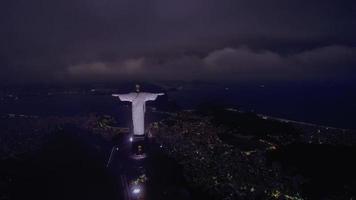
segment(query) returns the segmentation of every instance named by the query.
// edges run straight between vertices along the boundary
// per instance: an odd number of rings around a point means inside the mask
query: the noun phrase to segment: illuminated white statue
[[[132,102],[132,114],[133,128],[133,132],[134,136],[143,136],[144,134],[144,123],[145,103],[147,101],[154,101],[159,96],[164,95],[164,93],[152,93],[140,92],[140,86],[136,84],[136,92],[132,92],[127,94],[112,94],[113,97],[118,97],[122,101],[127,101]]]

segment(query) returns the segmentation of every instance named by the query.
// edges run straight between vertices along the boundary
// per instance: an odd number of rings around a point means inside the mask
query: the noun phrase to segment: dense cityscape
[[[175,167],[168,165],[169,170],[176,170],[181,167],[182,171],[175,172],[180,175],[187,192],[185,199],[295,199],[352,199],[355,195],[355,165],[350,161],[355,155],[356,134],[353,130],[321,126],[242,111],[237,108],[227,108],[209,105],[203,105],[194,110],[161,110],[151,106],[147,107],[150,122],[146,125],[148,148],[159,147],[159,154],[172,162]],[[104,166],[110,164],[108,160],[112,146],[120,147],[123,138],[129,137],[130,131],[129,123],[123,126],[116,122],[119,118],[108,115],[91,113],[75,116],[42,116],[19,114],[3,114],[0,119],[2,128],[1,139],[1,199],[19,199],[25,197],[44,199],[80,198],[97,199],[105,193],[108,199],[114,199],[121,195],[115,188],[120,187],[113,173]],[[84,184],[86,188],[93,188],[88,194],[80,189],[73,191],[74,184]],[[153,184],[152,178],[143,173],[138,180]],[[158,194],[152,197],[146,195],[147,199],[164,198]],[[18,189],[26,191],[25,193],[17,193]],[[160,165],[164,166],[163,161],[159,160]],[[90,173],[97,174],[94,179]],[[130,109],[123,104],[124,109]],[[102,181],[99,185],[96,180]],[[324,168],[321,172],[319,166]]]

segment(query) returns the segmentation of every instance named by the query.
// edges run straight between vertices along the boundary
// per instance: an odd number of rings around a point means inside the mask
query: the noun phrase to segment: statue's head
[[[136,92],[139,93],[140,91],[140,85],[138,84],[135,85],[136,88]]]

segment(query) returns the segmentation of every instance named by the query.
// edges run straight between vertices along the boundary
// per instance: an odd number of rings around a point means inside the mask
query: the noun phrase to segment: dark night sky
[[[0,4],[0,22],[1,27],[0,38],[0,82],[26,82],[47,81],[137,79],[172,80],[221,80],[350,80],[356,77],[356,1],[352,0],[239,0],[2,0]]]

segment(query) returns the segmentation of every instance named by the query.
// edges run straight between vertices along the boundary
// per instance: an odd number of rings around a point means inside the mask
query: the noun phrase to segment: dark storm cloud
[[[112,62],[95,62],[73,65],[68,68],[68,73],[73,77],[84,79],[87,78],[107,78],[111,79],[127,77],[138,79],[171,80],[190,80],[203,78],[213,80],[288,80],[333,79],[347,76],[354,78],[353,72],[356,65],[356,48],[341,46],[330,46],[318,48],[288,55],[283,55],[276,52],[265,50],[253,50],[244,46],[237,48],[226,48],[214,50],[203,57],[182,55],[162,61],[158,62],[149,58],[142,57]]]
[[[346,76],[355,69],[356,63],[356,48],[352,48],[343,46],[327,46],[284,56],[272,51],[254,51],[245,47],[237,49],[233,49],[227,48],[210,53],[204,60],[211,70],[217,73],[224,73],[237,76],[241,78],[245,77],[246,78],[257,79],[255,78],[269,79],[273,78],[278,79],[292,80],[297,79],[330,78],[337,78],[340,76]]]
[[[19,78],[26,80],[48,79],[53,80],[112,78],[116,77],[137,78],[146,78],[150,76],[161,79],[207,79],[227,76],[231,79],[253,77],[276,78],[289,76],[303,78],[305,73],[315,76],[326,77],[333,75],[347,76],[353,70],[354,62],[350,57],[356,57],[354,52],[356,30],[354,1],[330,1],[302,0],[296,1],[274,0],[270,1],[244,0],[151,0],[147,1],[131,0],[6,0],[1,2],[0,10],[1,34],[0,59],[2,80],[12,80]]]

